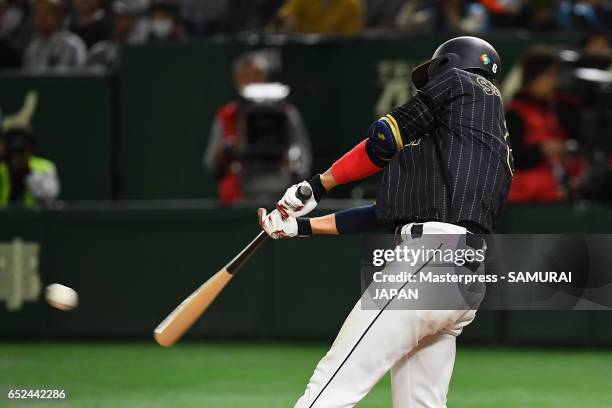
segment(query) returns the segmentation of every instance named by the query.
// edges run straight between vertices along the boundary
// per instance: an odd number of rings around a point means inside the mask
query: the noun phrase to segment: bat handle
[[[238,255],[225,266],[225,269],[232,275],[238,271],[241,267],[260,246],[265,242],[268,237],[267,233],[265,231],[261,231],[256,238],[251,241]]]
[[[312,191],[310,187],[306,185],[302,185],[297,189],[296,193],[296,197],[301,201],[304,203],[309,200],[312,196]]]

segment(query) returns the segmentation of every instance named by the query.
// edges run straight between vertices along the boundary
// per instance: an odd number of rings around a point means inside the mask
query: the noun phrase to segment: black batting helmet
[[[501,76],[501,61],[497,52],[493,46],[487,42],[479,38],[470,36],[462,36],[451,39],[440,45],[434,53],[431,59],[415,68],[412,72],[412,79],[417,89],[423,86],[440,72],[450,68],[456,68],[480,74],[486,77],[494,83],[499,83]]]

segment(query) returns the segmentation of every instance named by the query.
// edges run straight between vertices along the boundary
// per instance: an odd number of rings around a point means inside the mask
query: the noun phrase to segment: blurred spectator
[[[150,40],[153,42],[171,42],[182,41],[187,38],[186,32],[180,20],[178,3],[172,0],[156,0],[153,4],[150,11]]]
[[[208,0],[204,1],[198,0],[180,0],[180,10],[181,17],[186,26],[189,33],[194,36],[203,36],[220,32],[225,29],[225,22],[229,8],[230,0]]]
[[[522,16],[527,23],[526,28],[534,30],[552,30],[559,29],[560,27],[558,19],[558,9],[559,5],[557,0],[532,0],[527,2],[525,12]]]
[[[490,15],[491,26],[496,29],[500,28],[540,30],[554,30],[562,27],[559,11],[559,0],[481,0],[481,2],[487,9]]]
[[[612,27],[612,10],[608,0],[596,0],[576,1],[566,0],[561,2],[559,9],[559,21],[562,28],[587,28],[600,26],[603,27]]]
[[[114,40],[120,43],[124,43],[133,45],[146,43],[149,32],[149,26],[146,18],[146,14],[148,7],[148,0],[116,0],[113,4],[112,8],[113,14],[113,36]]]
[[[436,30],[436,22],[438,10],[431,1],[419,0],[405,0],[403,5],[399,10],[395,19],[395,25],[400,29],[413,32],[432,32]]]
[[[389,28],[394,27],[397,14],[406,2],[405,0],[365,0],[365,8],[367,12],[367,27],[372,28]],[[416,3],[414,0],[409,3]]]
[[[224,32],[236,32],[258,30],[265,28],[266,24],[273,20],[279,9],[286,0],[229,0],[229,7],[224,23]]]
[[[85,43],[88,48],[99,42],[109,39],[111,32],[111,23],[109,18],[101,3],[102,0],[73,0],[73,15],[70,22],[69,30],[79,36]]]
[[[346,35],[352,35],[360,33],[364,29],[365,17],[365,13],[364,6],[361,0],[287,0],[283,7],[279,10],[274,23],[281,31],[285,31],[299,33],[312,33]]]
[[[70,68],[81,67],[86,61],[86,47],[81,39],[64,28],[65,10],[63,0],[35,0],[33,11],[36,36],[27,46],[24,57],[24,67],[29,69]]]
[[[99,42],[92,47],[88,56],[87,65],[92,67],[115,68],[119,65],[119,46],[122,44],[137,45],[146,43],[149,35],[149,25],[146,16],[148,8],[148,0],[117,0],[112,4],[113,26],[112,40]]]
[[[471,33],[482,32],[488,29],[488,15],[485,8],[480,4],[475,2],[462,0],[443,0],[437,24],[438,30],[457,32],[466,32]]]
[[[24,128],[11,128],[3,135],[6,151],[5,161],[0,163],[0,207],[6,207],[12,205],[31,207],[38,205],[50,205],[58,198],[60,189],[59,179],[54,164],[50,161],[37,156],[33,155],[34,139],[32,130]]]
[[[0,69],[5,68],[15,68],[21,66],[22,54],[32,35],[32,21],[28,1],[26,0],[0,0]]]
[[[480,32],[488,30],[489,26],[489,22],[487,10],[479,3],[474,1],[458,0],[440,0],[435,2],[427,1],[406,1],[403,8],[399,12],[397,19],[397,26],[405,30],[424,32]]]
[[[562,200],[566,194],[562,181],[564,175],[563,163],[565,151],[565,131],[560,127],[554,103],[554,99],[560,64],[558,57],[554,52],[544,48],[532,48],[523,57],[521,63],[521,87],[512,100],[507,113],[507,126],[511,141],[516,169],[509,196],[509,201],[520,202],[550,202]]]
[[[599,56],[608,56],[612,55],[612,49],[608,32],[601,29],[595,29],[590,31],[589,31],[582,41],[582,48],[585,55]]]
[[[204,166],[218,178],[218,199],[224,203],[234,203],[244,198],[255,199],[271,199],[288,185],[307,176],[310,172],[311,156],[310,142],[299,112],[293,105],[283,100],[275,102],[252,103],[245,99],[240,99],[229,103],[219,108],[216,112],[204,158]],[[259,54],[253,53],[239,58],[234,65],[234,85],[239,93],[249,85],[265,83],[268,79],[269,68],[267,61]],[[257,158],[258,152],[249,151],[249,145],[259,136],[266,137],[270,135],[278,136],[281,132],[281,145],[284,141],[288,142],[279,164],[275,159],[272,166],[261,166],[262,161],[268,161],[265,157]],[[263,130],[266,135],[248,134]],[[282,123],[280,131],[275,124]],[[278,146],[268,146],[274,149]]]
[[[480,0],[484,7],[485,6],[489,13],[491,26],[497,29],[500,28],[527,28],[529,19],[528,13],[529,11],[528,5],[530,1],[524,0]]]

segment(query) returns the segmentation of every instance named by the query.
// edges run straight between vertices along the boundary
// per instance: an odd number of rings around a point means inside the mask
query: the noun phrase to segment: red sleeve
[[[379,167],[371,161],[367,153],[366,148],[367,139],[364,140],[340,158],[332,165],[331,170],[333,176],[336,182],[342,184],[362,179],[367,177],[381,170],[382,167]]]

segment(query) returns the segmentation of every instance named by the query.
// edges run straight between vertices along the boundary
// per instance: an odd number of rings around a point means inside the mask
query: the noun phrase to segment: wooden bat
[[[236,273],[250,257],[266,240],[269,237],[265,231],[261,231],[242,251],[223,268],[205,282],[179,305],[158,325],[154,331],[154,337],[157,343],[165,347],[169,347],[176,343],[182,336],[205,311],[230,281]],[[312,191],[306,186],[301,186],[297,191],[296,196],[304,201],[308,200],[312,195]]]
[[[157,343],[165,347],[169,347],[176,343],[180,338],[193,324],[215,299],[229,282],[237,271],[248,259],[265,241],[269,237],[265,231],[261,231],[253,241],[249,244],[231,261],[223,268],[205,282],[168,315],[157,327],[154,332],[154,337]]]

